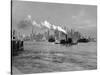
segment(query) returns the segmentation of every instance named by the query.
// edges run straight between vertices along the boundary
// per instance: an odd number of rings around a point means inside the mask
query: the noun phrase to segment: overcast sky
[[[13,1],[12,12],[12,21],[13,27],[17,27],[17,25],[21,19],[22,20],[25,19],[27,16],[28,15],[30,14],[31,15],[33,20],[37,21],[39,23],[42,21],[46,20],[50,22],[51,24],[60,25],[64,25],[68,27],[75,28],[73,29],[81,30],[85,31],[85,30],[94,32],[94,33],[96,32],[97,20],[97,6],[89,5],[82,5],[66,4],[50,3],[33,2],[17,1]]]

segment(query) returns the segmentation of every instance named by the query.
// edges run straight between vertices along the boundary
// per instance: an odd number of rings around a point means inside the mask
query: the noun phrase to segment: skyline
[[[63,25],[67,27],[68,27],[78,30],[82,32],[84,32],[84,31],[88,33],[89,32],[90,34],[90,32],[94,34],[92,35],[97,35],[93,33],[96,33],[97,27],[97,6],[93,5],[85,5],[73,4],[69,4],[55,3],[39,2],[33,2],[17,1],[13,1],[12,12],[12,27],[17,28],[19,30],[24,31],[22,30],[26,30],[26,32],[30,32],[30,30],[31,26],[27,26],[21,29],[18,28],[19,26],[18,24],[19,22],[27,17],[27,15],[31,15],[32,16],[32,20],[34,20],[38,23],[39,23],[45,20],[49,21],[52,24],[61,26],[62,25]]]

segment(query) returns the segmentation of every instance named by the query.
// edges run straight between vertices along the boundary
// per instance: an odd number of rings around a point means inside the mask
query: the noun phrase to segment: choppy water
[[[26,42],[25,44],[24,42],[24,47],[25,51],[21,54],[20,55],[13,58],[13,66],[14,66],[20,71],[23,73],[33,73],[50,72],[67,71],[71,71],[88,70],[92,70],[97,68],[97,46],[95,42],[87,43],[80,43],[80,44],[67,47],[62,45],[50,43],[44,42],[34,42],[36,43],[30,42]]]

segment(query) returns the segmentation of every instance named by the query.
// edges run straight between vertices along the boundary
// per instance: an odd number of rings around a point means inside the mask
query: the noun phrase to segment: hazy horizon
[[[23,28],[19,28],[19,22],[27,17],[27,15],[31,15],[32,16],[32,20],[34,20],[38,23],[39,23],[45,20],[49,21],[52,24],[61,26],[62,25],[63,25],[67,27],[69,27],[79,31],[83,33],[87,33],[88,34],[96,37],[97,35],[97,6],[91,5],[85,5],[73,4],[69,4],[55,3],[39,2],[33,2],[29,1],[31,2],[25,1],[13,1],[12,8],[12,27],[17,29],[18,30],[26,33],[30,33],[31,29],[31,26],[24,26]]]

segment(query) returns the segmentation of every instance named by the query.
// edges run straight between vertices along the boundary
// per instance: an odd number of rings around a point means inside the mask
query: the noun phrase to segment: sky
[[[91,35],[96,36],[97,24],[97,6],[93,5],[86,5],[72,4],[68,4],[54,3],[38,2],[33,2],[29,1],[31,2],[25,1],[13,1],[12,8],[12,27],[17,29],[20,30],[25,31],[26,33],[30,32],[31,28],[30,30],[31,27],[25,26],[24,28],[20,29],[19,26],[19,22],[27,17],[27,15],[31,15],[32,16],[32,20],[34,20],[38,23],[42,22],[42,21],[46,20],[52,24],[62,26],[62,25],[68,27],[68,28],[72,28],[76,30],[83,32],[81,33],[86,33]]]

